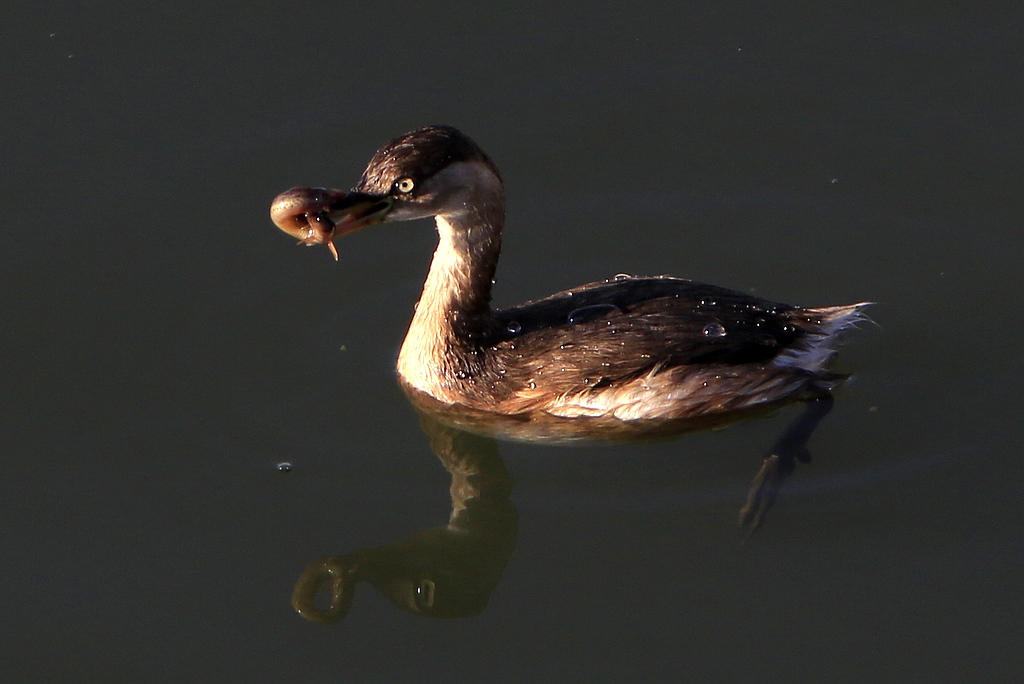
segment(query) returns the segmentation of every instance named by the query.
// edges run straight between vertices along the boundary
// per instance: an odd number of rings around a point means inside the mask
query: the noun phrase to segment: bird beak
[[[339,255],[332,241],[343,235],[382,221],[391,209],[394,199],[387,197],[379,197],[357,192],[347,192],[333,189],[296,187],[279,194],[274,200],[271,207],[271,219],[281,230],[298,239],[300,243],[309,246],[326,243],[336,261]]]

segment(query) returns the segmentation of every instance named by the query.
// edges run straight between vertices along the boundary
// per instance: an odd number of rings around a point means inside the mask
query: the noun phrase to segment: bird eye
[[[412,191],[415,185],[414,181],[410,178],[406,177],[398,180],[394,183],[394,189],[401,193],[406,194]]]

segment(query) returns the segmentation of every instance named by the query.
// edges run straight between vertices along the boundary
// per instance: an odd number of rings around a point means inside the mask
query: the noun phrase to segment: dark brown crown
[[[355,190],[372,194],[387,194],[397,179],[408,177],[419,183],[453,163],[473,161],[486,163],[494,173],[500,177],[493,163],[477,144],[458,130],[450,126],[436,125],[412,131],[396,138],[377,151],[370,161]]]

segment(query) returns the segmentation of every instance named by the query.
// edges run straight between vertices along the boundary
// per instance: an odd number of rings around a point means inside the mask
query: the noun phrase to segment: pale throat
[[[495,192],[476,195],[477,202],[467,204],[463,211],[435,216],[439,239],[420,299],[399,355],[397,369],[403,379],[416,388],[440,399],[452,401],[458,398],[456,390],[465,358],[459,357],[473,346],[472,335],[485,329],[491,322],[490,298],[492,282],[500,250],[503,213],[499,180]]]

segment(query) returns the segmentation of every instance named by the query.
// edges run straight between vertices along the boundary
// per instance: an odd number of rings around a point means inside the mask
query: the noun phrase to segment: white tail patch
[[[771,363],[779,367],[797,368],[814,373],[822,371],[836,353],[842,340],[842,333],[860,323],[870,320],[862,311],[873,302],[862,302],[856,304],[804,309],[794,323],[806,333],[805,337],[797,344],[781,353]]]

